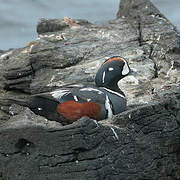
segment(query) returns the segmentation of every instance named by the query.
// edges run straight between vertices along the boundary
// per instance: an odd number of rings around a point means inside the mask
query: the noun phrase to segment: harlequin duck
[[[29,107],[33,112],[39,115],[44,116],[48,119],[57,121],[62,123],[63,125],[72,123],[77,120],[84,116],[87,116],[93,119],[98,120],[102,120],[108,118],[112,118],[112,116],[121,112],[126,109],[126,100],[125,95],[120,89],[117,84],[119,80],[130,74],[131,70],[127,62],[123,57],[115,56],[108,59],[102,64],[97,73],[95,77],[95,86],[89,86],[82,84],[74,84],[63,86],[62,88],[55,90],[51,92],[39,94],[31,96],[27,102],[23,102],[18,100],[13,100],[14,103]]]

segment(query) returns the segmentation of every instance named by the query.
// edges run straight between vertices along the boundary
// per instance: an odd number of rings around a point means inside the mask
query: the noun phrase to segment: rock
[[[180,167],[179,163],[180,145],[180,75],[180,35],[176,28],[159,12],[149,0],[121,0],[120,7],[117,18],[104,25],[91,24],[85,20],[74,20],[69,18],[59,19],[42,19],[38,22],[37,29],[39,36],[37,40],[27,43],[26,47],[19,49],[11,49],[6,52],[0,52],[0,74],[1,78],[0,85],[1,90],[0,101],[0,179],[54,179],[94,179],[161,179],[180,179]],[[86,81],[93,84],[95,73],[106,57],[115,55],[121,55],[128,60],[131,68],[137,71],[137,75],[127,77],[118,83],[127,96],[128,102],[128,110],[115,116],[110,120],[105,120],[98,122],[85,117],[70,125],[64,126],[57,122],[48,120],[35,114],[25,107],[10,104],[7,98],[21,99],[26,98],[30,95],[51,90],[66,83]]]
[[[46,19],[42,18],[38,23],[37,28],[37,33],[40,34],[41,34],[49,32],[63,31],[64,29],[69,27],[72,28],[73,26],[80,27],[82,25],[90,24],[87,20],[79,19],[73,20],[70,18],[65,17],[63,20],[59,19]]]

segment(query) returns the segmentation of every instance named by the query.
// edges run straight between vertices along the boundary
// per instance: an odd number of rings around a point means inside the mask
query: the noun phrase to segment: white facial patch
[[[130,71],[126,61],[124,60],[125,63],[123,67],[122,75],[127,75]]]
[[[111,67],[107,69],[109,70],[107,71],[113,71],[115,69]]]
[[[105,106],[105,107],[108,112],[108,118],[110,118],[111,119],[113,115],[112,108],[111,107],[111,103],[109,99],[108,95],[106,95]]]
[[[103,73],[102,81],[104,84],[105,78],[105,70]]]

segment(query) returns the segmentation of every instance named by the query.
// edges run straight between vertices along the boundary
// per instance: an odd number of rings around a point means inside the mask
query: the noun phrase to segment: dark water
[[[5,49],[21,47],[25,46],[28,42],[33,40],[37,38],[36,26],[38,19],[43,18],[62,18],[67,17],[87,19],[91,22],[103,22],[112,19],[114,19],[119,7],[119,0],[57,0],[0,0],[0,49],[6,50]],[[174,24],[180,29],[180,0],[151,0],[171,21]]]

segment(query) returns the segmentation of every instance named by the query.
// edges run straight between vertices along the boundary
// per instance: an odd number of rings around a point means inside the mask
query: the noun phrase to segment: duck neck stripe
[[[127,98],[123,95],[119,93],[104,87],[102,88],[109,92],[123,98],[125,99]]]

